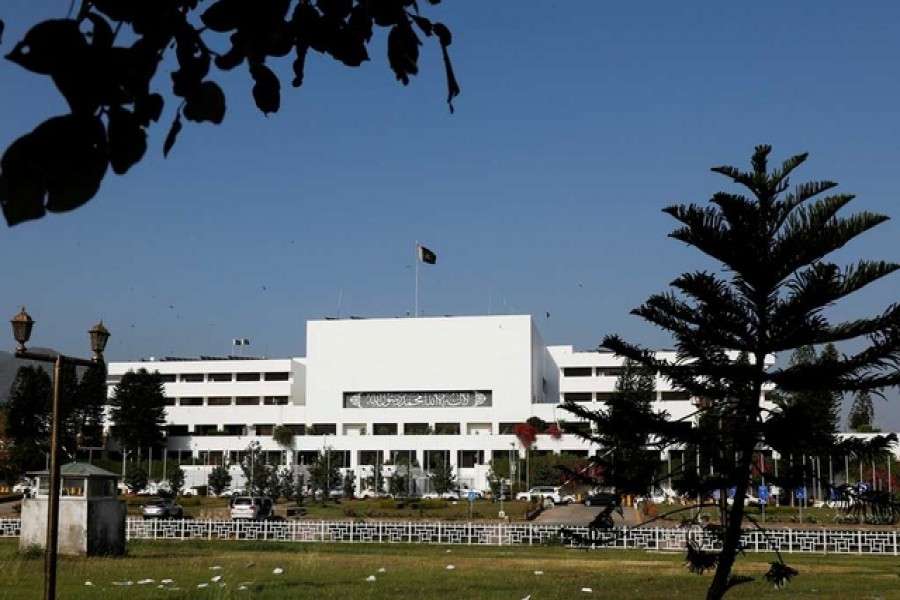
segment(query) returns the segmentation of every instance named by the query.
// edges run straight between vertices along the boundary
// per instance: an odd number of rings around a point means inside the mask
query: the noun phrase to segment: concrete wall
[[[113,498],[88,501],[82,498],[73,498],[61,497],[59,504],[59,522],[57,550],[59,554],[78,555],[94,555],[123,554],[125,549],[125,505],[123,501]],[[33,547],[45,549],[49,497],[44,497],[23,500],[21,516],[22,522],[20,541],[20,550],[25,551]]]

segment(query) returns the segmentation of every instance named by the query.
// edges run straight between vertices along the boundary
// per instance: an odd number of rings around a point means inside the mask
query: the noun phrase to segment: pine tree
[[[166,422],[165,395],[163,381],[158,372],[149,373],[145,368],[125,373],[114,389],[110,402],[111,408],[110,417],[114,424],[113,433],[123,449],[137,453],[139,449],[161,446],[164,441],[164,429]]]
[[[744,188],[746,194],[721,192],[714,194],[710,206],[676,205],[663,210],[682,224],[669,236],[696,248],[721,264],[720,272],[697,271],[683,274],[671,282],[676,291],[654,295],[632,313],[670,332],[675,338],[678,359],[669,361],[611,335],[605,338],[602,345],[645,366],[697,399],[696,427],[678,432],[677,428],[657,429],[659,438],[691,445],[699,440],[717,440],[718,484],[735,490],[733,510],[723,506],[722,548],[706,598],[717,600],[746,578],[732,576],[743,527],[743,509],[757,445],[767,443],[764,421],[763,391],[774,386],[786,393],[800,392],[878,390],[900,384],[900,305],[891,305],[880,315],[833,324],[823,315],[825,308],[897,270],[900,265],[883,261],[862,261],[842,268],[826,257],[865,232],[888,220],[887,216],[864,212],[845,217],[837,215],[854,197],[848,194],[819,196],[837,185],[827,181],[800,184],[789,191],[789,175],[807,159],[806,153],[789,158],[779,168],[769,169],[770,146],[759,146],[753,154],[749,173],[727,165],[713,169]],[[767,356],[803,347],[854,341],[855,353],[808,363],[768,368]],[[782,584],[794,571],[778,560],[765,577]],[[709,558],[702,552],[689,552],[688,561],[695,568]],[[801,439],[806,433],[801,427],[794,434]],[[703,493],[700,479],[694,493]]]
[[[855,394],[854,399],[848,414],[848,427],[851,431],[858,432],[873,432],[874,407],[872,399],[868,391],[862,390]]]
[[[12,469],[18,474],[25,471],[45,467],[44,454],[49,451],[50,419],[50,410],[52,398],[52,385],[50,376],[42,368],[34,366],[24,366],[19,368],[11,388],[7,405],[6,434],[10,444],[8,459]]]

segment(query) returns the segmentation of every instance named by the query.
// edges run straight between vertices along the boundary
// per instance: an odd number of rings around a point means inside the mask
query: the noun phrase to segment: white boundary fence
[[[619,528],[612,530],[591,530],[586,527],[564,527],[549,525],[491,523],[355,521],[317,521],[299,520],[275,521],[170,520],[127,519],[126,533],[129,540],[179,540],[192,539],[215,540],[247,540],[293,542],[373,543],[412,543],[479,545],[525,545],[564,544],[569,546],[625,548],[664,551],[683,551],[687,535],[709,548],[717,548],[716,536],[711,530],[674,528]],[[859,554],[900,555],[900,532],[894,529],[807,530],[784,528],[745,531],[743,545],[746,552],[767,552],[777,550],[784,553]],[[19,519],[0,519],[0,537],[18,537],[21,525]]]

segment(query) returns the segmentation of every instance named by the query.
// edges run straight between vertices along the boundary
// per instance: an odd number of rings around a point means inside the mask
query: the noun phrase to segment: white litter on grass
[[[530,594],[525,597],[521,599],[523,600],[530,600],[531,596]]]
[[[85,581],[84,585],[87,586],[93,586],[94,584],[90,581]]]
[[[371,575],[366,578],[366,581],[376,581],[376,577],[373,575]]]
[[[245,591],[248,589],[247,586],[243,585],[239,585],[237,589],[241,591]]]
[[[149,579],[144,579],[137,581],[138,585],[143,585],[152,583],[156,583],[154,579],[147,578]]]
[[[451,564],[450,564],[446,566],[447,571],[448,570],[454,570],[455,568],[455,566]]]
[[[211,579],[212,582],[219,582],[222,578],[221,574],[213,577]]]
[[[592,593],[592,588],[586,587],[585,587],[580,590],[583,592],[588,593]]]
[[[534,570],[534,575],[538,575],[539,576],[544,574],[544,572],[540,570],[536,570],[535,572]]]
[[[204,588],[208,587],[208,583],[201,583],[197,585],[197,588]]]
[[[453,551],[450,549],[448,549],[447,548],[446,553],[450,553]]]
[[[133,585],[133,581],[128,581],[113,582],[114,587],[115,586],[129,586]]]
[[[273,570],[273,574],[281,574],[283,573],[283,569],[279,567],[274,569]]]
[[[382,567],[377,570],[378,573],[382,573],[386,572],[386,569],[383,567]]]
[[[223,568],[219,565],[209,566],[209,570],[220,570]]]
[[[161,582],[163,584],[170,584],[174,582],[172,579],[168,578],[164,579],[162,579]]]

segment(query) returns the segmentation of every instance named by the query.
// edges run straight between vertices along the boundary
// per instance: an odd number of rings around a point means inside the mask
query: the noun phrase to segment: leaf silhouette
[[[108,123],[107,134],[110,165],[114,173],[121,175],[125,173],[135,164],[140,161],[147,149],[146,134],[134,114],[117,106],[111,108],[108,114]]]
[[[87,43],[76,21],[69,19],[49,20],[37,24],[26,33],[22,41],[16,44],[6,58],[24,68],[37,74],[53,75],[64,71],[70,67],[73,61],[81,57],[88,47]]]
[[[258,108],[266,115],[270,113],[277,112],[280,106],[280,83],[277,77],[269,68],[262,64],[253,64],[250,69],[251,75],[255,82],[252,91],[255,102]]]
[[[418,73],[418,68],[417,64],[419,53],[418,47],[421,43],[410,27],[409,22],[407,21],[392,28],[388,36],[388,56],[390,65],[398,80],[407,86],[409,82],[409,75],[414,75]]]
[[[210,6],[201,16],[201,20],[205,26],[214,31],[222,33],[231,31],[237,28],[240,23],[242,15],[242,0],[220,0]]]
[[[183,112],[185,118],[191,121],[198,122],[208,121],[218,125],[222,122],[226,110],[225,97],[220,87],[212,81],[204,81],[185,98],[185,104]]]
[[[163,151],[164,158],[167,157],[175,142],[178,134],[182,130],[182,125],[180,115],[177,115],[172,124],[164,142]]]
[[[96,194],[108,166],[106,136],[102,121],[98,117],[76,114],[70,114],[49,119],[11,145],[0,160],[0,202],[9,225],[43,217],[46,211],[63,212],[75,209],[88,201]]]

